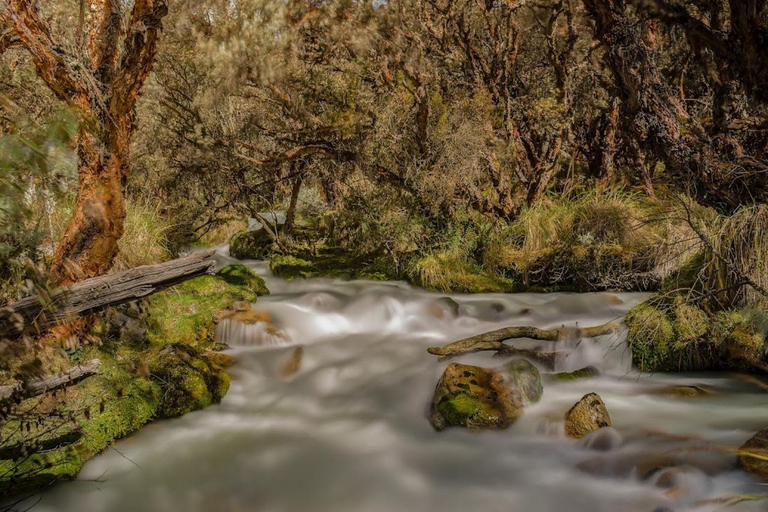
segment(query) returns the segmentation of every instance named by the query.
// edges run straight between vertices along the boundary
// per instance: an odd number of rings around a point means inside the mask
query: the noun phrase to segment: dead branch
[[[514,339],[528,339],[555,342],[571,339],[590,338],[614,333],[622,327],[622,321],[616,321],[596,326],[584,328],[561,326],[563,327],[544,330],[534,327],[525,326],[519,327],[507,327],[460,340],[441,347],[431,347],[427,349],[430,354],[446,357],[450,357],[482,351],[494,351],[501,355],[519,355],[530,356],[536,351],[526,351],[514,348],[504,343],[505,340]]]

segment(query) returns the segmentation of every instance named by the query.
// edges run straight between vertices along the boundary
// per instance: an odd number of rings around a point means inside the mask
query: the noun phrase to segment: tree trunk
[[[88,17],[82,7],[77,29],[77,53],[67,53],[65,45],[57,41],[36,0],[5,0],[0,6],[0,23],[13,31],[0,33],[0,45],[5,46],[16,41],[27,50],[39,76],[59,99],[77,111],[80,123],[78,146],[79,187],[73,215],[55,253],[52,271],[53,281],[63,285],[103,274],[110,269],[118,250],[118,241],[122,235],[125,215],[124,192],[128,174],[128,148],[134,125],[133,120],[136,102],[157,54],[157,44],[162,28],[162,20],[168,14],[167,0],[135,0],[131,3],[109,0],[93,0],[88,3]],[[81,40],[87,24],[87,45]]]
[[[79,183],[74,212],[56,250],[52,266],[52,274],[56,284],[65,285],[103,274],[109,270],[118,252],[118,242],[123,233],[125,212],[124,189],[128,173],[127,164],[128,132],[123,130],[108,129],[108,141],[102,141],[97,134],[92,133],[90,123],[82,123],[78,143],[78,167]]]
[[[303,181],[303,175],[300,174],[295,177],[291,193],[289,208],[286,212],[286,217],[284,229],[287,234],[291,234],[293,230],[295,221],[295,217],[298,200],[299,195]]]

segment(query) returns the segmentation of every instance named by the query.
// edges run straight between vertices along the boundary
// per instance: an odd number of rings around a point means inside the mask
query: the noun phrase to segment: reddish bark
[[[0,24],[11,28],[23,47],[28,51],[39,75],[59,99],[66,102],[78,112],[80,120],[77,149],[79,181],[74,213],[57,248],[52,266],[52,277],[60,284],[69,284],[85,278],[101,275],[110,269],[118,250],[118,241],[122,235],[125,214],[124,191],[129,172],[129,141],[134,128],[134,112],[139,93],[150,71],[157,52],[157,43],[168,8],[165,0],[135,0],[131,12],[124,12],[124,3],[107,0],[91,0],[89,18],[80,22],[86,29],[86,59],[67,54],[56,40],[40,11],[37,0],[6,0],[6,6],[0,7]]]

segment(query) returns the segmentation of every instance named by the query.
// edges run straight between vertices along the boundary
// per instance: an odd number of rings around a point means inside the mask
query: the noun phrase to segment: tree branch
[[[559,328],[544,330],[534,327],[527,326],[515,327],[507,327],[460,340],[441,347],[431,347],[426,350],[431,354],[441,356],[454,356],[483,351],[494,351],[502,355],[529,355],[525,353],[530,351],[522,351],[503,343],[504,340],[525,338],[534,340],[555,342],[569,339],[592,338],[613,333],[622,328],[622,321],[615,321],[592,327],[583,328],[563,326]]]
[[[0,24],[13,28],[18,39],[29,52],[39,75],[51,89],[57,97],[71,104],[77,95],[88,93],[85,82],[77,79],[78,73],[73,67],[74,57],[67,55],[53,39],[49,25],[42,18],[36,0],[6,0],[6,6],[0,7]]]

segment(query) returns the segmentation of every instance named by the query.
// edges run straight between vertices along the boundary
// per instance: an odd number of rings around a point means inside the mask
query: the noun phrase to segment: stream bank
[[[435,385],[449,363],[428,354],[425,348],[508,325],[534,325],[542,328],[597,325],[619,318],[648,298],[648,294],[453,294],[450,299],[397,282],[343,281],[316,279],[288,281],[272,276],[265,262],[247,263],[263,277],[272,294],[261,298],[253,308],[274,325],[273,335],[263,329],[231,331],[229,354],[236,358],[230,391],[221,404],[146,428],[89,462],[75,483],[60,485],[44,494],[37,510],[62,512],[88,510],[206,511],[215,510],[411,511],[444,510],[617,512],[764,510],[759,480],[739,469],[736,449],[768,421],[764,389],[736,375],[721,373],[651,374],[632,371],[623,333],[567,343],[553,370],[542,369],[543,393],[507,430],[470,432],[458,427],[435,433],[428,417]],[[565,414],[588,393],[598,393],[609,412],[616,435],[609,442],[565,437]],[[461,364],[497,368],[506,362],[483,353],[462,357]],[[567,378],[564,373],[592,367]],[[274,331],[283,342],[275,343]]]
[[[1,437],[7,441],[0,452],[0,496],[35,492],[63,479],[74,479],[88,460],[108,448],[117,440],[127,436],[154,420],[177,417],[221,401],[229,389],[230,380],[226,370],[234,362],[230,356],[219,352],[224,346],[214,341],[215,314],[239,302],[251,303],[269,293],[262,279],[242,265],[228,265],[217,273],[192,279],[142,301],[111,309],[103,315],[89,319],[77,345],[60,340],[46,344],[40,357],[42,373],[54,374],[95,358],[101,361],[99,373],[65,389],[27,400],[19,404],[17,413],[21,419],[7,422]]]

